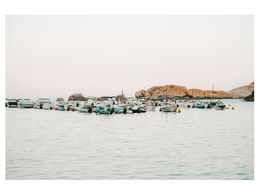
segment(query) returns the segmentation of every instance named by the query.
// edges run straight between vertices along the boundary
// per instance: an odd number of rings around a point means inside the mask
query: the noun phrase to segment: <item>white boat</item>
[[[136,105],[130,108],[130,110],[134,113],[145,113],[146,112],[146,108],[143,106],[140,105]]]
[[[54,106],[50,103],[45,103],[42,105],[42,109],[47,110],[52,110]]]
[[[172,105],[164,105],[166,106],[162,106],[160,109],[161,112],[176,112],[177,111],[177,107],[176,107]]]
[[[218,101],[215,106],[216,109],[219,110],[223,110],[227,107],[226,106],[222,101]]]
[[[34,103],[29,99],[23,99],[19,101],[21,102],[19,104],[20,108],[33,108],[34,107]]]
[[[39,98],[36,102],[35,106],[33,107],[35,108],[42,109],[44,104],[47,103],[51,103],[51,100],[48,98]]]
[[[77,109],[78,112],[85,113],[92,113],[93,111],[93,107],[94,103],[93,105],[91,101],[91,103],[86,101],[83,102],[82,101]]]

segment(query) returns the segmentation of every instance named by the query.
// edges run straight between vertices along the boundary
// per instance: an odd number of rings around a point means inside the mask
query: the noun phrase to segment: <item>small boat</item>
[[[210,102],[207,101],[202,103],[205,105],[205,108],[210,109],[212,108],[212,106]]]
[[[110,106],[98,105],[95,110],[96,113],[98,114],[102,114],[106,115],[111,114],[114,112],[114,109],[109,107]]]
[[[134,107],[130,107],[129,110],[130,110],[134,113],[145,113],[146,112],[146,108],[142,106],[132,106]]]
[[[65,110],[65,105],[63,104],[59,104],[55,106],[54,109],[54,110],[61,111],[65,111],[66,109]]]
[[[166,105],[160,108],[161,113],[162,112],[176,112],[177,111],[177,107],[170,105]]]
[[[92,113],[93,112],[93,108],[94,106],[93,105],[95,104],[91,104],[85,101],[83,103],[82,101],[77,109],[78,112],[85,113]]]
[[[51,103],[51,100],[48,98],[39,98],[36,102],[35,106],[34,107],[34,108],[41,109],[43,108],[43,104],[47,103]]]
[[[112,113],[119,114],[126,113],[127,109],[125,107],[119,106],[113,106],[114,111],[113,109],[114,112]]]
[[[218,110],[223,110],[227,107],[226,106],[222,101],[218,101],[216,104],[215,108]]]
[[[8,108],[18,108],[18,100],[14,99],[9,99],[7,103]]]
[[[93,109],[91,106],[86,106],[82,107],[80,107],[76,110],[79,112],[84,113],[92,113]],[[73,108],[70,110],[74,111]]]
[[[210,101],[210,105],[213,107],[215,107],[217,103],[217,101]]]
[[[52,110],[53,109],[53,105],[50,103],[45,103],[42,105],[42,109],[47,110]]]
[[[131,106],[127,106],[126,104],[119,104],[117,105],[112,105],[113,113],[118,114],[124,114],[133,113],[131,109],[130,110]]]
[[[20,108],[33,108],[34,107],[34,103],[29,99],[23,99],[19,101],[21,102],[19,104]]]
[[[196,103],[195,106],[195,108],[204,109],[205,107],[206,106],[202,103]]]

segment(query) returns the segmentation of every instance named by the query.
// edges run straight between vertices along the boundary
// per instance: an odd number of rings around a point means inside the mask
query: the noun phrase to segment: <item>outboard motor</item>
[[[112,108],[111,107],[110,114],[113,114],[114,110],[114,108]]]

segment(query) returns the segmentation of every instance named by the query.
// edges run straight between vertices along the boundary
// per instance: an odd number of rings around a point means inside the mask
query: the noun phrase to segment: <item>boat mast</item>
[[[166,89],[166,102],[168,102],[168,98],[167,95],[168,97],[167,90],[169,89]]]
[[[214,81],[212,84],[212,88],[210,101],[210,103],[213,96],[214,86]]]

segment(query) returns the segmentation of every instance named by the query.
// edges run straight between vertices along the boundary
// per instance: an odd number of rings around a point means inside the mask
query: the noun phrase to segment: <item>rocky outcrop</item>
[[[88,99],[85,97],[80,93],[76,93],[72,95],[71,95],[68,100],[69,101],[85,101]]]
[[[205,90],[204,93],[204,97],[215,98],[232,98],[231,94],[222,90],[218,91],[214,90]]]
[[[136,92],[135,95],[136,97],[141,98],[150,98],[148,97],[155,98],[162,98],[167,96],[168,97],[182,97],[188,95],[188,91],[186,87],[182,86],[172,85],[166,85],[164,86],[154,86],[150,88],[147,90],[141,90]]]
[[[199,89],[189,89],[188,92],[189,95],[193,97],[204,97],[205,94],[203,90]]]
[[[254,101],[254,89],[252,93],[253,94],[251,94],[243,99],[246,101]]]
[[[254,82],[251,83],[251,84],[244,86],[233,89],[229,91],[229,92],[233,98],[244,98],[250,95],[251,95],[254,90]]]
[[[149,93],[145,90],[139,90],[141,91],[137,91],[135,94],[135,97],[140,98],[144,98],[149,96]]]
[[[165,98],[185,97],[192,98],[244,98],[249,95],[251,94],[254,89],[254,83],[251,83],[250,85],[237,88],[227,92],[228,91],[218,90],[203,90],[194,88],[190,89],[185,88],[187,87],[182,86],[172,85],[158,86],[154,86],[150,88],[147,90],[141,90],[136,92],[135,95],[138,98],[154,98],[152,99]]]
[[[57,98],[56,101],[64,102],[63,101],[65,100],[62,98]]]
[[[230,94],[227,92],[220,90],[221,91],[213,90],[209,90],[193,89],[189,89],[189,95],[195,98],[232,98]]]

